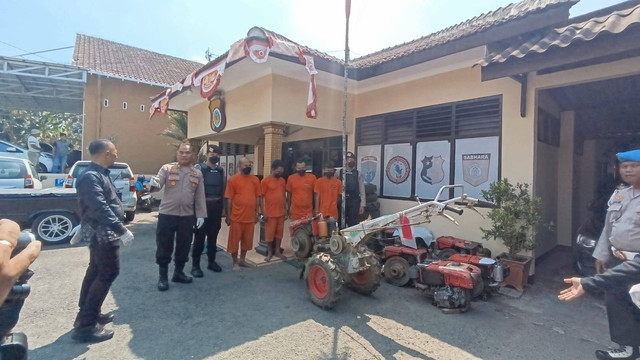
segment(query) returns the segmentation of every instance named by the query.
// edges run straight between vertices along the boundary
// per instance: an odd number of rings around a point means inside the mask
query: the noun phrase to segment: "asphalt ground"
[[[363,359],[592,359],[595,350],[610,345],[605,314],[601,299],[589,296],[568,304],[556,300],[557,291],[563,287],[561,278],[572,271],[564,265],[548,266],[539,263],[537,280],[519,299],[497,295],[488,301],[474,300],[471,310],[464,314],[444,314],[412,287],[400,288],[384,283],[370,298],[347,290],[333,311],[325,311],[310,303],[305,281],[299,280],[300,270],[288,263],[277,263],[236,272],[231,270],[231,257],[220,252],[217,259],[225,271],[216,274],[205,270],[205,277],[190,284],[171,284],[168,292],[157,292],[157,267],[155,263],[155,224],[157,213],[141,214],[128,226],[136,236],[133,246],[123,249],[121,256],[121,270],[103,307],[103,312],[114,312],[115,322],[106,326],[115,330],[114,339],[99,344],[82,344],[71,339],[72,324],[77,312],[77,302],[81,283],[88,261],[88,249],[84,247],[52,246],[44,248],[38,260],[32,265],[35,275],[31,280],[32,292],[23,309],[16,331],[25,332],[29,336],[30,359]],[[557,259],[546,259],[554,265]]]

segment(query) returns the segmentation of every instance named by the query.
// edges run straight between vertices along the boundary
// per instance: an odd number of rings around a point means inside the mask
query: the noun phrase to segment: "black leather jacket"
[[[123,226],[124,212],[122,203],[118,197],[116,189],[109,175],[110,171],[92,162],[89,166],[87,171],[79,177],[76,185],[81,213],[82,235],[84,241],[90,241],[97,240],[98,242],[113,241],[118,240],[120,236],[128,230]]]
[[[603,273],[590,277],[581,279],[581,283],[584,289],[589,292],[595,292],[598,288],[603,290],[620,289],[628,291],[631,286],[640,283],[640,255],[634,257],[634,259],[625,261],[618,265],[607,270]]]

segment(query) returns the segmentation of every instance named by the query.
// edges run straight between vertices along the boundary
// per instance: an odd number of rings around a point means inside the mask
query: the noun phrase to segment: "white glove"
[[[150,186],[158,188],[161,188],[161,186],[159,182],[159,178],[156,176],[152,176],[150,180]]]
[[[197,228],[199,229],[203,226],[204,222],[204,218],[197,218],[196,225]]]
[[[72,236],[70,243],[72,245],[76,245],[82,240],[81,227],[82,226],[78,225],[72,229],[70,236]]]
[[[127,247],[131,245],[134,239],[134,237],[133,233],[129,230],[127,230],[127,232],[120,237],[120,241],[123,246]]]
[[[637,285],[632,286],[629,292],[633,302],[634,302],[636,306],[640,308],[640,284],[635,284]]]

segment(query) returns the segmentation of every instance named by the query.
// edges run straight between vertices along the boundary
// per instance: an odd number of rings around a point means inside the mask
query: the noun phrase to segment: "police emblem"
[[[423,167],[421,173],[421,179],[425,182],[431,185],[440,183],[444,179],[445,175],[443,168],[444,160],[441,155],[437,156],[431,156],[429,157],[425,156],[421,161]]]
[[[408,178],[410,174],[411,170],[408,161],[404,157],[400,156],[394,156],[387,164],[385,173],[387,177],[391,182],[395,184],[399,184],[405,182]]]
[[[488,181],[490,164],[490,153],[484,153],[480,154],[462,154],[463,177],[464,181],[475,187],[476,187]]]
[[[220,98],[216,98],[211,100],[209,104],[210,116],[210,126],[213,131],[218,132],[222,131],[226,125],[226,115],[224,109],[224,100]]]
[[[364,156],[361,160],[361,167],[363,178],[366,183],[372,183],[375,178],[378,166],[378,162],[377,157],[373,156]]]

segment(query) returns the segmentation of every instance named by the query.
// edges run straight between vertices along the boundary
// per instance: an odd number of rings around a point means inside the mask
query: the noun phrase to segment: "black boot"
[[[186,284],[190,283],[193,281],[192,277],[188,276],[183,272],[184,266],[184,264],[176,264],[175,267],[174,273],[172,279],[173,282],[185,283]]]
[[[213,260],[214,261],[209,261],[207,268],[208,269],[214,272],[221,272],[222,270],[220,266]]]
[[[168,265],[161,265],[159,268],[159,280],[157,286],[159,291],[165,291],[169,289],[168,274]]]
[[[203,277],[203,273],[200,267],[200,259],[198,259],[194,257],[192,263],[191,275],[196,278],[201,278]]]

